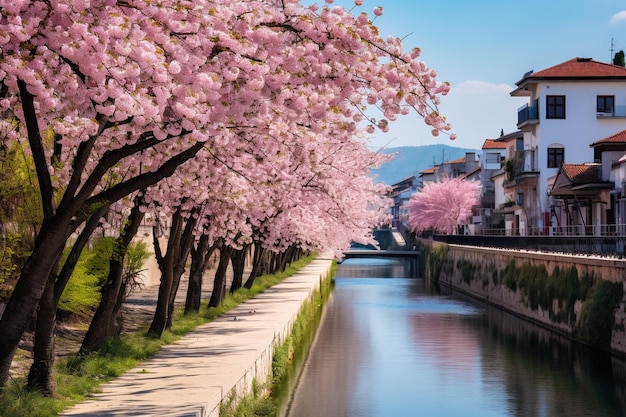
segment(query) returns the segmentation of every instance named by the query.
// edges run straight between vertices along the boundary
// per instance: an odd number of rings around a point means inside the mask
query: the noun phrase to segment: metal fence
[[[433,235],[433,240],[450,244],[454,244],[495,248],[516,249],[584,255],[592,255],[622,258],[626,256],[626,236],[604,236],[600,237],[586,236],[509,236],[465,235]]]

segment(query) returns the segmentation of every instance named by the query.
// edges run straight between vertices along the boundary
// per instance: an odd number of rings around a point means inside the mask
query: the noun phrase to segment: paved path
[[[187,416],[218,417],[221,400],[232,392],[242,393],[250,387],[254,378],[263,382],[271,367],[271,362],[274,344],[285,337],[302,304],[319,285],[320,279],[329,271],[332,261],[329,255],[315,260],[293,276],[244,303],[216,321],[201,326],[172,345],[165,346],[157,355],[109,383],[102,386],[102,393],[95,394],[93,398],[66,411],[62,416],[83,417],[159,416],[180,417]]]

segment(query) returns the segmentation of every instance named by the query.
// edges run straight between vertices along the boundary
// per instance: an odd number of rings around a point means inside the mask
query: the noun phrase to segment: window
[[[597,96],[597,112],[600,113],[613,113],[614,109],[614,96]]]
[[[546,96],[546,118],[551,119],[565,119],[565,96]]]
[[[560,168],[560,167],[564,161],[564,148],[548,148],[547,150],[548,154],[547,165],[548,168]]]
[[[487,153],[486,156],[486,163],[489,164],[499,164],[501,159],[500,154],[501,153]]]

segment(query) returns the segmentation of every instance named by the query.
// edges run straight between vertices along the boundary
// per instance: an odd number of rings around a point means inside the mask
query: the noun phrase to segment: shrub
[[[581,334],[582,339],[595,346],[602,348],[609,348],[612,335],[612,331],[615,321],[615,310],[619,305],[623,297],[623,288],[622,283],[613,283],[608,281],[600,280],[591,290],[591,299],[583,309],[583,316]]]
[[[100,291],[106,280],[109,270],[109,262],[113,253],[115,238],[101,238],[94,241],[93,249],[85,249],[82,254],[63,293],[58,306],[59,314],[64,315],[86,316],[96,308],[100,299]],[[141,242],[129,245],[124,264],[124,272],[132,287],[137,276],[141,273],[140,269],[148,258],[150,254],[145,243]],[[69,252],[69,248],[64,253],[65,258]]]

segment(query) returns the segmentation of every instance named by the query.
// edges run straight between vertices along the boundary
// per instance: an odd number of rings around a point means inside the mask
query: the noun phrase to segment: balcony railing
[[[538,172],[537,154],[535,149],[527,149],[529,150],[515,151],[515,168],[517,173]]]
[[[618,236],[626,240],[626,225],[608,224],[602,224],[600,225],[578,225],[558,226],[554,225],[538,227],[534,227],[526,226],[523,230],[515,229],[507,229],[502,227],[490,228],[481,228],[480,235],[533,236],[575,237],[614,237]]]
[[[596,116],[598,119],[603,118],[626,117],[626,105],[618,105],[614,107],[613,111],[602,112],[598,112],[597,111]]]
[[[507,174],[505,181],[505,186],[511,183],[515,183],[516,178],[520,177],[527,174],[532,173],[536,174],[539,170],[538,168],[537,153],[535,149],[526,149],[528,150],[516,151],[513,157],[505,162],[504,166]]]
[[[526,104],[518,109],[518,119],[517,126],[520,127],[526,124],[535,123],[539,123],[539,113],[537,104],[531,105]]]
[[[494,231],[488,235],[433,235],[434,240],[451,244],[486,247],[502,249],[527,250],[546,252],[554,252],[578,255],[592,255],[622,258],[626,256],[626,236],[601,236],[597,237],[591,236],[510,236],[500,235]]]

